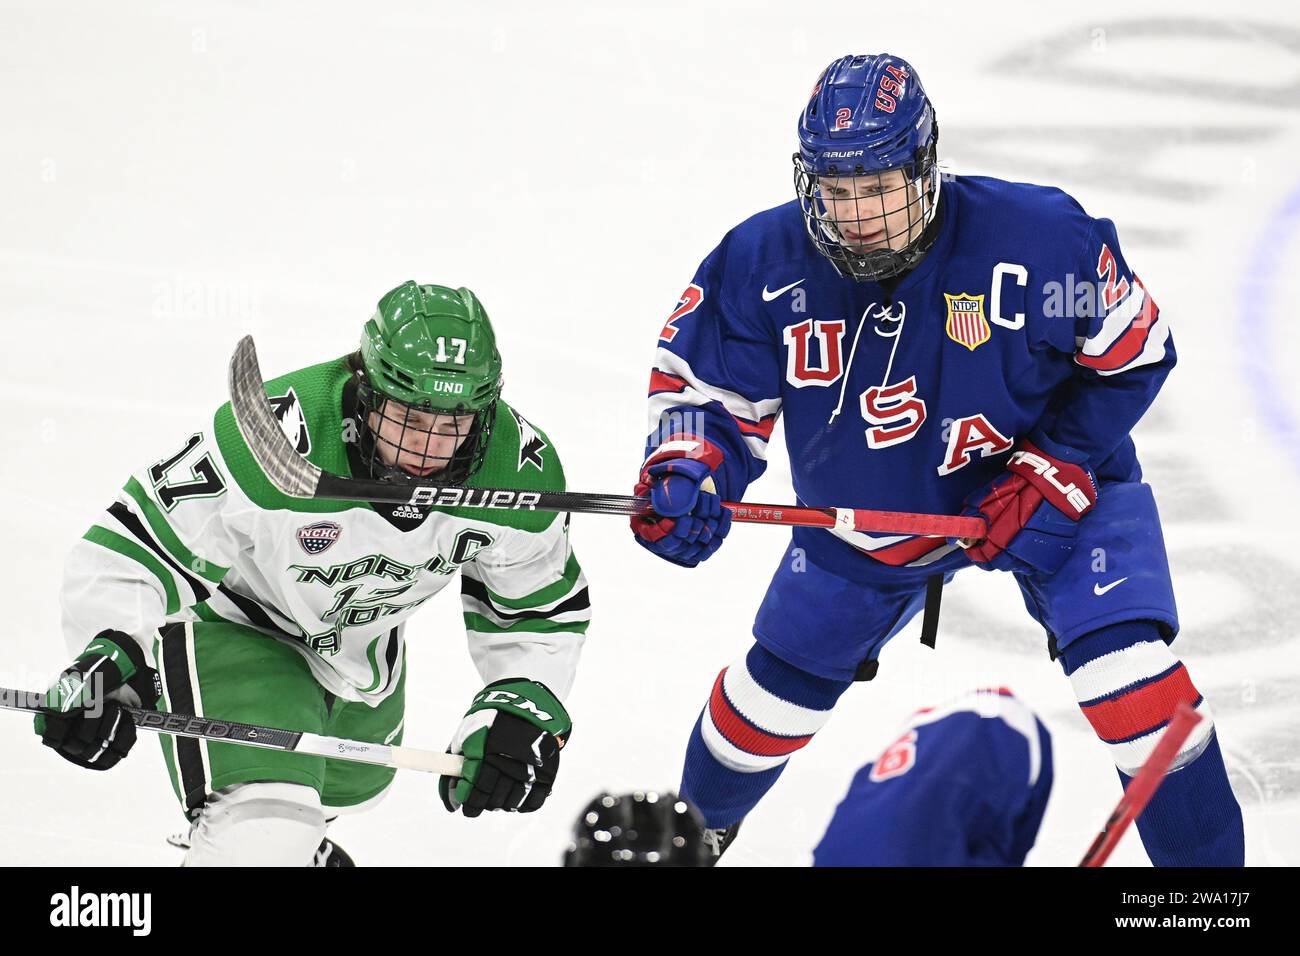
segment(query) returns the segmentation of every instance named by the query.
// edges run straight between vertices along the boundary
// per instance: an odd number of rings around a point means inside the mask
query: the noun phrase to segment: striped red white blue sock
[[[834,704],[850,683],[813,676],[779,659],[756,643],[744,657],[723,670],[716,679],[708,703],[693,729],[687,750],[681,792],[701,811],[709,827],[727,827],[743,818],[773,785],[792,754],[804,747],[828,720]]]
[[[1165,779],[1136,823],[1151,862],[1157,866],[1241,866],[1244,862],[1244,837],[1240,808],[1230,786],[1209,706],[1192,682],[1187,669],[1163,640],[1155,623],[1142,621],[1120,624],[1083,636],[1065,649],[1061,658],[1085,717],[1111,753],[1125,787],[1150,754],[1180,702],[1188,702],[1202,717],[1176,756]]]

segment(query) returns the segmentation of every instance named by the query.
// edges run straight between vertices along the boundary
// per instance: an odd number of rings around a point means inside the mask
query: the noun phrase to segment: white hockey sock
[[[309,786],[278,782],[236,784],[211,795],[191,830],[190,843],[183,865],[187,867],[209,866],[311,866],[317,849],[326,832],[326,821],[318,792]]]

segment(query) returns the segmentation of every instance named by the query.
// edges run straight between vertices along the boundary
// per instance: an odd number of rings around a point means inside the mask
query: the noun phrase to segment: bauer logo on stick
[[[330,547],[341,536],[341,526],[333,522],[327,521],[321,521],[298,529],[297,534],[298,540],[304,551],[310,555],[318,555]]]

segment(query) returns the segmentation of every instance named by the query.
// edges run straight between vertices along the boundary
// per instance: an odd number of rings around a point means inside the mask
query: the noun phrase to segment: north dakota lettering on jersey
[[[404,663],[403,624],[460,571],[464,617],[473,658],[487,682],[525,672],[565,695],[591,614],[586,580],[569,544],[567,515],[529,510],[529,495],[565,489],[564,473],[554,447],[543,433],[502,402],[483,468],[464,488],[443,488],[420,510],[405,505],[386,516],[367,503],[288,498],[273,487],[243,442],[227,404],[137,472],[74,549],[66,567],[62,599],[66,640],[76,651],[104,627],[129,632],[150,654],[155,630],[165,623],[192,620],[226,620],[248,625],[298,648],[321,684],[343,699],[377,702],[392,692]],[[330,472],[350,476],[342,405],[350,370],[342,359],[304,369],[267,383],[268,395],[289,411],[282,423],[313,463]],[[520,488],[517,506],[487,510],[469,506],[492,501],[492,487]]]
[[[481,531],[466,530],[458,533],[450,556],[436,555],[422,565],[408,566],[381,554],[372,554],[341,564],[335,564],[325,567],[306,565],[293,565],[290,569],[299,572],[298,583],[316,582],[329,587],[369,576],[374,576],[395,581],[410,582],[419,571],[424,570],[436,574],[453,574],[467,561],[476,556],[478,552],[492,543],[494,537]]]

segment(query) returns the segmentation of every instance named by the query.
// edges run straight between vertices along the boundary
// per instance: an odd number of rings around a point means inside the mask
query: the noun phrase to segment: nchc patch
[[[946,326],[946,331],[949,338],[972,351],[980,345],[988,341],[991,335],[991,328],[984,315],[984,295],[973,296],[965,293],[956,295],[943,293],[947,302],[948,316]]]
[[[341,536],[341,526],[331,521],[321,521],[297,529],[297,536],[300,544],[305,552],[310,555],[318,555],[330,547]]]

